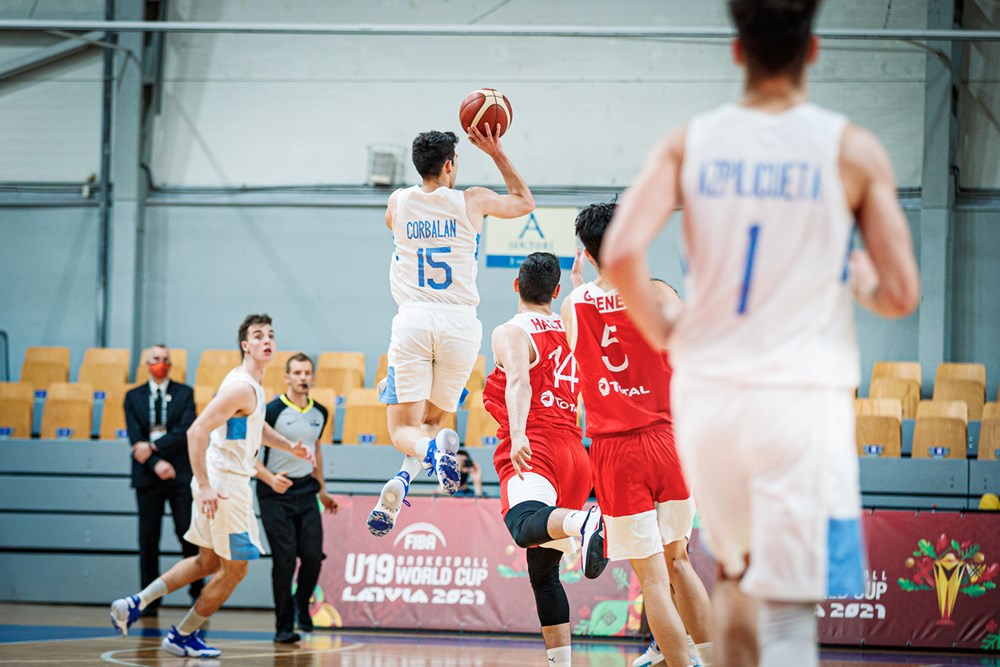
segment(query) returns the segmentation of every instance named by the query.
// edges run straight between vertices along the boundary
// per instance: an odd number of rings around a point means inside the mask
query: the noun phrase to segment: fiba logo
[[[609,396],[611,389],[610,384],[607,378],[601,378],[598,384],[598,388],[602,396]]]
[[[551,407],[554,403],[554,396],[549,389],[541,394],[540,399],[541,404],[546,407]]]
[[[408,526],[398,535],[393,543],[395,547],[402,540],[404,549],[411,550],[427,551],[436,549],[439,543],[443,546],[447,546],[446,540],[441,532],[437,527],[430,523],[420,522]]]

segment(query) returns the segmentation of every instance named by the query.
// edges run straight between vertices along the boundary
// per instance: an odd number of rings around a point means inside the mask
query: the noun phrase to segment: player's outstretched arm
[[[883,317],[898,318],[911,314],[919,304],[920,282],[908,223],[898,203],[897,190],[891,162],[883,146],[873,134],[857,126],[848,125],[842,138],[840,168],[848,202],[855,215],[866,250],[851,257],[851,284],[856,298],[863,307]]]
[[[193,475],[197,482],[199,489],[196,501],[209,519],[214,518],[218,500],[223,498],[210,485],[207,472],[206,455],[210,432],[225,424],[232,416],[250,414],[257,408],[255,392],[249,384],[242,382],[234,382],[223,389],[213,398],[187,431],[189,457]]]
[[[526,435],[526,427],[532,393],[529,374],[533,349],[527,334],[517,327],[505,324],[495,329],[492,335],[492,346],[497,364],[504,370],[506,378],[505,400],[506,404],[511,438],[511,459],[515,470],[519,477],[523,479],[522,470],[531,470],[530,459],[531,455],[530,444]]]
[[[487,127],[488,133],[484,134],[476,127],[468,128],[470,142],[488,154],[494,161],[504,180],[508,194],[502,195],[486,188],[474,187],[465,191],[466,204],[469,217],[476,220],[487,215],[502,219],[516,218],[531,213],[535,208],[534,198],[527,184],[515,168],[503,150],[498,136],[494,136],[497,129]]]
[[[619,291],[622,298],[628,306],[628,313],[649,343],[658,349],[665,349],[669,334],[675,322],[663,309],[653,286],[646,256],[647,248],[666,223],[679,200],[679,177],[682,162],[686,129],[682,127],[672,132],[655,147],[646,162],[635,184],[625,192],[603,240],[599,262],[604,274]]]

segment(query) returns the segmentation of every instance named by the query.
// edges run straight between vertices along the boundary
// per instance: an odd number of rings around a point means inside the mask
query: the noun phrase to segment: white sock
[[[566,534],[570,536],[581,536],[584,523],[589,515],[589,511],[585,510],[571,511],[563,520],[563,529]]]
[[[183,635],[189,635],[194,632],[204,624],[208,617],[203,617],[197,614],[194,607],[192,607],[182,621],[177,627],[178,632]]]
[[[553,666],[566,666],[571,665],[571,647],[569,646],[560,647],[551,649],[547,649],[548,665]]]
[[[426,437],[422,437],[415,443],[414,447],[416,454],[416,459],[423,466],[423,461],[426,456],[429,445],[431,439]]]
[[[423,468],[422,465],[422,458],[419,458],[411,456],[406,456],[402,465],[399,471],[408,473],[410,481],[416,478]]]
[[[705,643],[696,644],[693,656],[697,658],[702,667],[711,667],[712,663],[712,642],[703,642]]]
[[[162,579],[158,577],[145,588],[138,593],[140,600],[139,607],[140,611],[144,610],[147,606],[156,600],[164,596],[168,593],[168,588],[166,584]]]

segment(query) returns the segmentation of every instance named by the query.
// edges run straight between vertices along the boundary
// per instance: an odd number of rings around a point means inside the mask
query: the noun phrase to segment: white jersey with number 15
[[[848,120],[843,116],[806,102],[778,115],[730,104],[696,117],[688,125],[681,179],[684,203],[685,309],[671,341],[671,357],[676,373],[756,385],[856,387],[859,379],[859,362],[847,270],[853,226],[839,172],[840,141]]]
[[[442,186],[430,193],[424,192],[419,185],[398,191],[393,218],[394,249],[390,267],[390,284],[392,294],[397,304],[430,303],[477,306],[480,300],[476,284],[480,235],[467,216],[464,192]]]

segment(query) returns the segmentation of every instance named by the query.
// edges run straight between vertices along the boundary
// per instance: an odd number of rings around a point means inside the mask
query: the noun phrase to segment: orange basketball
[[[509,127],[512,121],[512,108],[507,98],[496,90],[489,88],[483,88],[467,94],[460,107],[460,121],[463,131],[467,131],[469,127],[476,126],[481,132],[486,133],[486,125],[490,125],[490,131],[495,134],[499,127],[499,136],[503,135]]]

